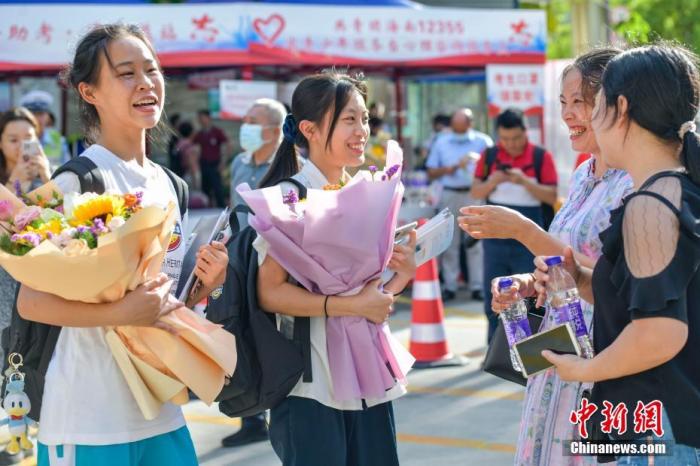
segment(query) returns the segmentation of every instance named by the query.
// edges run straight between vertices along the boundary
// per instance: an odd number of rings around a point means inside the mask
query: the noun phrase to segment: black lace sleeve
[[[611,213],[611,227],[601,235],[603,242],[603,253],[613,265],[611,280],[619,295],[627,304],[633,319],[648,317],[668,317],[687,322],[687,302],[690,282],[698,271],[700,264],[700,188],[688,185],[690,181],[678,176],[667,176],[658,179],[650,186],[633,194],[626,199],[622,206]]]

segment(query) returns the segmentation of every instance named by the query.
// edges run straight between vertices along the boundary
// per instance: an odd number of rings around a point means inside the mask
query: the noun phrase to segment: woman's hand
[[[537,306],[543,306],[546,300],[546,287],[549,280],[548,272],[549,268],[545,262],[545,260],[550,256],[537,256],[534,261],[535,266],[536,268],[534,272],[535,282],[534,287],[537,294]],[[565,269],[574,279],[577,284],[581,273],[580,266],[574,256],[573,249],[567,245],[563,252],[563,264]]]
[[[170,295],[170,291],[173,283],[166,275],[161,273],[156,278],[148,280],[133,291],[126,294],[119,302],[120,309],[118,315],[119,321],[118,325],[151,326],[176,334],[176,329],[158,319],[185,305]]]
[[[593,378],[589,375],[591,363],[591,360],[568,354],[564,354],[560,355],[548,350],[544,350],[541,354],[546,359],[554,365],[558,375],[563,381],[570,382],[576,381],[583,382],[594,382]]]
[[[226,276],[226,271],[228,263],[228,252],[224,244],[214,240],[211,244],[201,246],[196,256],[195,274],[201,281],[205,289],[211,291],[224,283]]]
[[[41,179],[42,183],[45,183],[49,181],[51,176],[50,168],[50,164],[48,159],[45,154],[42,148],[40,148],[40,153],[30,158],[28,162],[31,168],[33,175],[32,180],[37,177]]]
[[[392,294],[380,290],[381,283],[381,279],[376,279],[366,284],[360,293],[352,297],[354,301],[353,305],[359,315],[377,324],[385,322],[390,314],[394,300]]]
[[[515,275],[508,278],[513,278],[513,285],[503,293],[499,288],[498,283],[500,279],[506,277],[498,277],[493,279],[491,283],[492,299],[491,303],[493,312],[499,314],[508,308],[523,297],[529,297],[535,295],[534,284],[534,280],[530,274],[525,275]]]
[[[20,155],[15,166],[10,174],[7,185],[9,186],[13,185],[17,181],[23,184],[28,184],[36,178],[34,167],[30,161],[28,155],[27,157]]]
[[[394,246],[393,253],[391,258],[388,264],[388,268],[396,273],[400,278],[404,279],[408,282],[415,276],[416,268],[415,257],[416,235],[416,231],[413,230],[408,233],[409,237],[409,241],[404,245],[398,245]]]
[[[515,210],[499,206],[470,206],[459,209],[463,215],[458,218],[460,228],[473,237],[477,239],[514,239],[519,240],[528,227],[536,227],[535,223]]]

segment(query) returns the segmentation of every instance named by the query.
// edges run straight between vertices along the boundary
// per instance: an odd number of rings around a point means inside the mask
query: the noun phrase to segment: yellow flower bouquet
[[[7,189],[0,185],[0,265],[16,280],[31,288],[56,295],[68,300],[92,303],[111,302],[119,299],[142,283],[160,272],[175,223],[175,206],[143,206],[140,194],[69,194],[64,198],[55,185],[51,182],[24,197],[27,205]],[[106,329],[106,340],[146,420],[156,418],[163,402],[187,403],[189,388],[206,403],[212,403],[223,387],[226,377],[233,374],[236,363],[235,340],[233,335],[183,306],[162,319],[178,331],[177,336],[156,328],[124,326]]]

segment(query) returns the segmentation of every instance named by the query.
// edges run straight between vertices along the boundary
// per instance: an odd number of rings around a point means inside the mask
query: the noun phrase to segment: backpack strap
[[[311,355],[310,332],[310,317],[294,317],[294,339],[301,347],[304,363],[303,382],[308,383],[312,382]],[[284,182],[288,182],[294,185],[298,189],[299,195],[299,199],[305,199],[307,196],[307,187],[299,181],[291,177],[280,180],[279,184]]]
[[[544,161],[545,149],[539,146],[535,146],[533,155],[534,161],[533,166],[538,183],[542,184],[542,167]]]
[[[238,219],[238,213],[244,214],[255,213],[247,205],[243,204],[239,204],[234,207],[231,211],[229,218],[229,225],[233,234],[239,233],[241,229],[240,227],[240,223]]]
[[[291,178],[286,178],[279,181],[277,184],[280,184],[284,182],[288,182],[294,185],[298,189],[299,193],[299,199],[305,199],[307,196],[307,188],[304,184],[299,181],[295,179],[290,177]]]
[[[52,175],[52,179],[56,179],[61,174],[67,172],[74,173],[79,178],[81,193],[94,192],[100,194],[104,193],[105,189],[104,181],[97,166],[92,160],[87,157],[76,157],[59,167]]]
[[[486,149],[485,155],[484,172],[482,178],[481,176],[482,181],[487,180],[490,174],[492,168],[496,161],[498,152],[498,146],[493,146]]]
[[[188,186],[185,181],[168,168],[162,165],[160,166],[166,174],[170,180],[174,187],[178,201],[181,216],[184,217],[188,209],[189,201],[189,190]]]

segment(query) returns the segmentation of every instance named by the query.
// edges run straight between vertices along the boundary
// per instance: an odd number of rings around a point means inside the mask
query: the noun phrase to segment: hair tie
[[[284,139],[293,144],[295,142],[298,131],[297,123],[292,113],[288,113],[285,119],[283,126],[283,133]]]
[[[695,132],[696,130],[696,125],[694,121],[688,121],[684,123],[683,123],[677,133],[682,142],[683,141],[685,136],[688,132]]]

